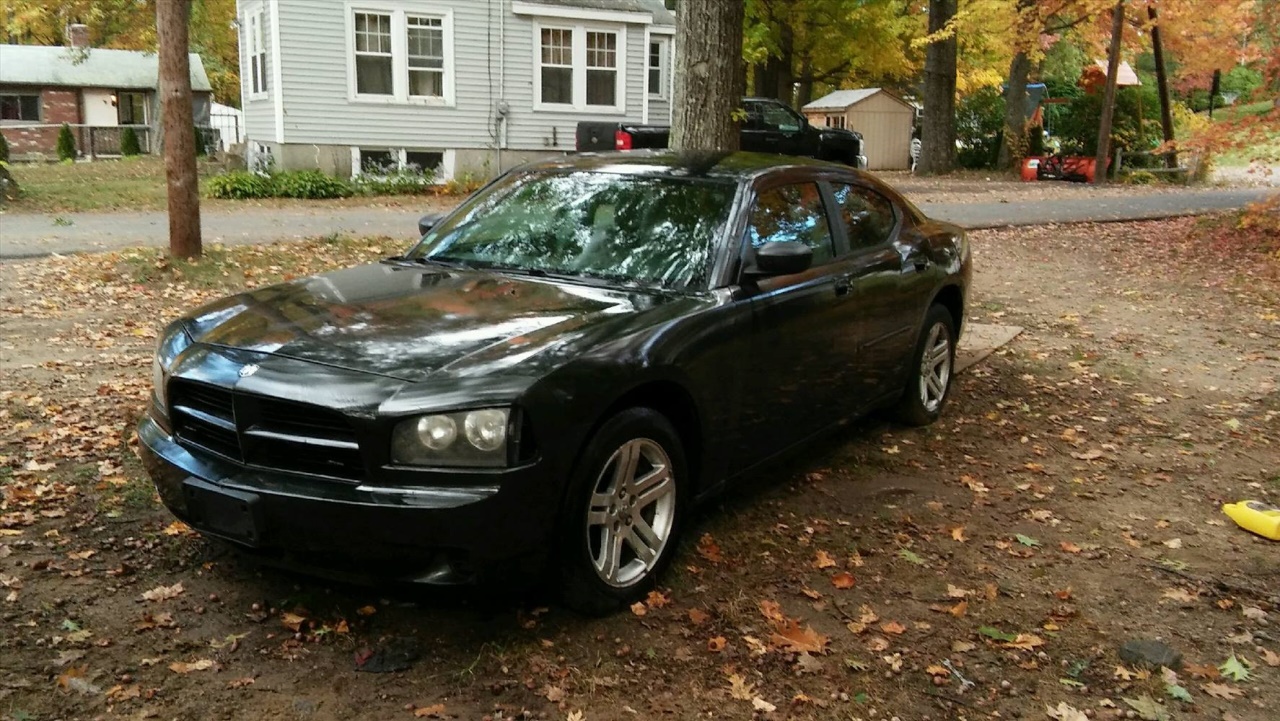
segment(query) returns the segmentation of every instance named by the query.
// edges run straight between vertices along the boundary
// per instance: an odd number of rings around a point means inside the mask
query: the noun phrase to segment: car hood
[[[657,291],[626,290],[477,271],[444,271],[386,263],[361,266],[241,293],[203,307],[185,321],[195,342],[253,351],[417,382],[438,371],[465,374],[507,370],[555,348],[571,347],[593,331],[612,325],[611,338],[634,328],[628,321],[682,296]]]

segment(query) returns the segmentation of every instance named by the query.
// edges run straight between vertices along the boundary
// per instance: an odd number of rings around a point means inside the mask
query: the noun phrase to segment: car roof
[[[741,182],[750,181],[762,176],[795,168],[838,169],[857,175],[857,171],[843,165],[808,158],[759,153],[710,151],[637,150],[633,151],[594,153],[582,153],[526,164],[519,169],[525,172],[577,170],[663,177],[702,178]]]

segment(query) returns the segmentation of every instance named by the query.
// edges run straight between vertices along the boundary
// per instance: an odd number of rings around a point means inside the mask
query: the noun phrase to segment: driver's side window
[[[801,127],[800,119],[786,108],[777,105],[765,104],[762,108],[762,123],[765,129],[789,133],[799,131]]]
[[[807,244],[813,251],[813,267],[829,262],[834,257],[832,236],[821,193],[816,183],[801,183],[775,187],[760,192],[753,207],[748,228],[748,238],[753,249],[769,242],[797,242]]]

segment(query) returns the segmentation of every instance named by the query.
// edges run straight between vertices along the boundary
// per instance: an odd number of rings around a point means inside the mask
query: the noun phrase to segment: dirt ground
[[[1280,505],[1280,283],[1273,260],[1210,261],[1180,242],[1201,220],[1156,222],[973,233],[976,275],[969,318],[1026,327],[1013,343],[959,378],[942,422],[918,431],[871,418],[763,471],[694,522],[664,588],[627,614],[585,619],[535,595],[432,594],[338,586],[262,568],[173,524],[141,477],[130,428],[146,394],[155,327],[178,310],[243,282],[256,283],[389,252],[387,241],[317,242],[273,250],[237,248],[211,267],[180,267],[180,284],[147,253],[47,259],[0,265],[0,718],[11,719],[710,719],[1181,719],[1276,721],[1280,710],[1280,545],[1245,533],[1220,512],[1221,503],[1252,497]],[[1184,658],[1173,676],[1120,659],[1119,646],[1134,639],[1162,639]]]

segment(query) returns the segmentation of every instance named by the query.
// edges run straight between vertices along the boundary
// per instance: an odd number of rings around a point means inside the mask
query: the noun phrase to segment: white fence
[[[210,112],[210,128],[219,131],[221,150],[226,151],[234,144],[243,142],[244,138],[243,116],[242,111],[235,108],[217,103],[213,103]]]

